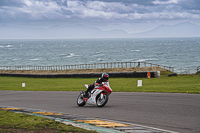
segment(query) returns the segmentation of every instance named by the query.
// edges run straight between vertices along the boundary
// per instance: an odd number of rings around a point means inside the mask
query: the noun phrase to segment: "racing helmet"
[[[103,72],[102,77],[104,81],[108,81],[109,77],[110,76],[106,73],[104,73]]]

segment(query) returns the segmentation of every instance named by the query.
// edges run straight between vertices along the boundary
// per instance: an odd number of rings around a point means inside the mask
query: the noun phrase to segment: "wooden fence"
[[[108,68],[122,68],[139,67],[160,67],[168,70],[173,72],[174,67],[171,67],[160,65],[150,63],[142,62],[109,62],[107,63],[103,63],[85,64],[68,65],[64,65],[46,66],[33,66],[29,65],[15,66],[0,66],[0,70],[64,70],[81,69],[87,69]]]

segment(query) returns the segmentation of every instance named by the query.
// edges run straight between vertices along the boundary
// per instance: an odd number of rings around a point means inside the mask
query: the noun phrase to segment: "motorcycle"
[[[88,97],[84,97],[84,93],[81,89],[80,94],[77,99],[77,105],[80,106],[84,106],[86,104],[91,104],[95,105],[99,107],[103,107],[108,101],[109,96],[112,92],[112,90],[109,84],[109,82],[102,82],[101,84],[95,83],[95,88],[90,92],[88,92]],[[87,89],[89,85],[85,84],[85,86]]]

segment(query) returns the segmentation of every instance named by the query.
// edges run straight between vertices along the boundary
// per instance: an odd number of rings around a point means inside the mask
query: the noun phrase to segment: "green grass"
[[[49,131],[56,132],[92,132],[94,131],[90,131],[83,129],[71,126],[72,125],[67,125],[48,119],[42,117],[34,116],[26,114],[20,113],[15,113],[7,111],[1,111],[0,109],[0,132],[5,132],[3,133],[10,132],[16,132],[41,131],[41,130],[45,133]]]
[[[160,78],[150,78],[152,79],[144,78],[114,78],[110,77],[109,81],[111,87],[113,91],[118,92],[156,92],[177,93],[193,93],[200,94],[200,74],[186,75],[179,75],[176,77],[168,77],[168,72],[164,72],[166,73],[162,73]],[[84,84],[91,84],[97,79],[95,78],[29,78],[7,77],[0,77],[0,90],[7,90],[28,91],[76,91],[85,90]],[[137,87],[137,82],[138,80],[142,80],[142,87]],[[26,83],[26,87],[22,87],[22,83]]]
[[[88,83],[88,84],[92,83],[97,79],[90,79],[72,78],[28,78],[4,77],[0,77],[0,90],[10,90],[29,91],[80,91],[80,89],[85,89],[83,85]],[[25,87],[22,87],[22,83],[25,83]]]
[[[120,79],[115,79],[116,85],[114,84],[113,83],[112,88],[114,88],[114,91],[118,91],[133,92],[155,92],[174,93],[193,93],[200,94],[200,77],[193,76],[187,75],[181,76],[183,75],[180,75],[176,77],[169,77],[153,78],[149,79],[145,78],[137,79],[122,79],[120,83]],[[137,80],[142,80],[142,87],[137,87]]]

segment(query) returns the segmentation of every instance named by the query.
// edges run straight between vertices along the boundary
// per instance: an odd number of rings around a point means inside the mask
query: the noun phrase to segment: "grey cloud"
[[[20,1],[22,0],[0,0],[0,7],[3,6],[18,6],[18,7],[23,5],[24,4]]]
[[[4,16],[4,18],[2,19],[7,20],[5,19],[11,20],[9,19],[17,20],[21,19],[22,20],[48,20],[59,19],[67,16],[65,15],[63,15],[62,12],[62,8],[58,5],[57,5],[55,1],[40,1],[28,0],[24,0],[20,7],[11,5],[13,6],[6,5],[1,7],[0,12],[1,16]]]
[[[78,24],[81,21],[87,22],[85,21],[108,22],[112,22],[116,21],[118,22],[144,21],[148,21],[180,19],[200,19],[200,0],[122,0],[98,0],[100,1],[94,0],[56,0],[1,0],[0,3],[1,8],[0,9],[0,17],[1,15],[0,21],[5,20],[19,20],[32,21],[30,20],[38,21],[36,20],[43,21],[47,21],[51,20],[56,21],[77,21]]]
[[[186,1],[181,1],[180,4],[184,10],[190,10],[188,11],[192,10],[196,10],[200,11],[200,0],[184,0]]]
[[[163,0],[165,1],[161,0],[156,0],[151,2],[156,5],[163,5],[174,4],[178,4],[180,0]]]
[[[152,0],[89,0],[91,1],[96,1],[111,2],[116,2],[121,3],[125,5],[136,4],[142,5],[149,6],[153,5],[151,1]],[[88,0],[83,0],[81,1],[87,2]]]

